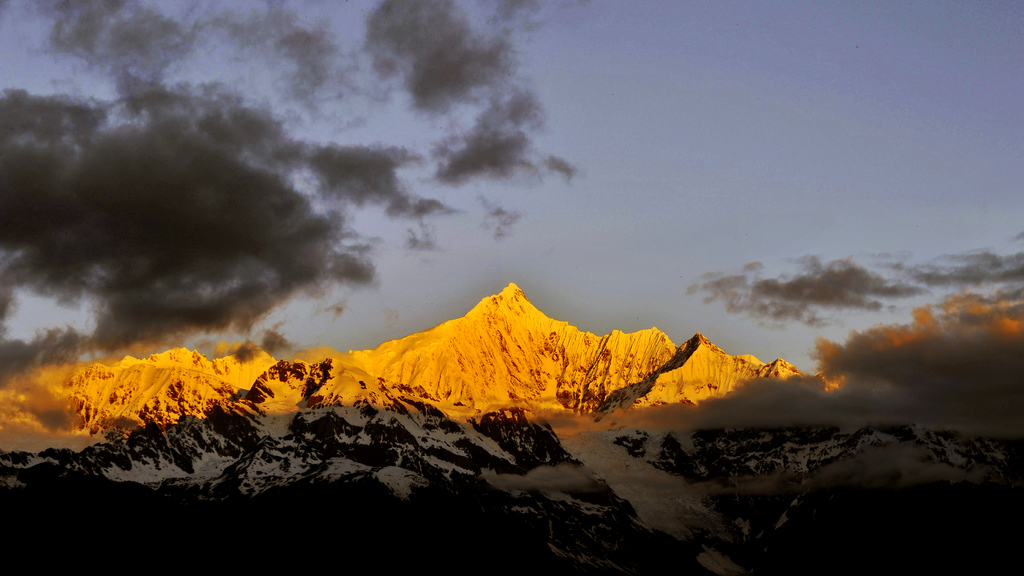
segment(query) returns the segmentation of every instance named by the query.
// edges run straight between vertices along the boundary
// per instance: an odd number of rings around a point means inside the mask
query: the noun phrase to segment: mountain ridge
[[[565,321],[551,319],[534,306],[514,282],[496,294],[483,298],[463,316],[367,350],[343,352],[321,348],[319,358],[300,353],[306,360],[278,360],[259,350],[243,362],[234,356],[211,360],[197,352],[178,347],[140,360],[129,356],[110,366],[95,364],[75,372],[67,383],[75,411],[92,433],[109,426],[155,423],[163,430],[185,415],[201,417],[216,404],[235,410],[281,413],[332,405],[349,406],[364,404],[388,408],[403,398],[429,403],[450,416],[467,419],[489,411],[514,406],[585,414],[616,409],[670,403],[695,403],[731,392],[749,379],[768,376],[786,378],[800,372],[781,359],[767,365],[753,356],[730,356],[699,332],[678,347],[657,327],[630,333],[615,330],[603,336],[583,331]]]

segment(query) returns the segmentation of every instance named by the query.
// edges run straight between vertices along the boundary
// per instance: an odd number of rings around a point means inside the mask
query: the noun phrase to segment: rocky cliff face
[[[319,405],[319,397],[313,396],[332,376],[333,363],[329,358],[321,362],[312,364],[300,361],[291,362],[283,360],[279,361],[258,377],[243,399],[266,409],[271,409],[276,412],[292,412],[304,408]]]

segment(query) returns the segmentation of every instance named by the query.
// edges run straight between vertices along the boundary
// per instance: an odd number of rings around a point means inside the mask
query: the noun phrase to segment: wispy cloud
[[[504,86],[515,67],[513,48],[507,39],[500,35],[474,29],[465,12],[453,0],[385,0],[369,16],[367,22],[366,49],[372,55],[375,70],[382,78],[399,77],[417,109],[427,112],[446,112],[457,104],[486,97],[498,86]]]
[[[312,25],[304,24],[297,13],[270,3],[265,12],[253,11],[246,15],[229,11],[214,14],[204,20],[204,26],[212,33],[223,32],[244,52],[257,50],[269,58],[270,63],[284,63],[283,79],[289,95],[310,108],[316,108],[318,99],[328,87],[334,88],[335,95],[344,91],[355,90],[349,77],[353,73],[354,63],[347,60],[334,40],[332,34],[323,23]]]
[[[405,246],[408,250],[419,251],[432,251],[438,249],[436,235],[436,227],[420,221],[418,230],[411,228],[407,229],[407,234]]]
[[[532,144],[526,130],[539,128],[543,123],[543,113],[533,94],[517,89],[506,96],[496,96],[491,99],[489,107],[478,117],[473,128],[468,132],[441,142],[435,147],[433,154],[440,162],[437,172],[437,179],[445,184],[459,185],[475,177],[484,176],[496,179],[507,179],[519,173],[536,174],[538,170],[533,158]]]
[[[577,168],[565,160],[556,156],[550,155],[545,160],[544,164],[547,169],[553,172],[560,174],[565,178],[566,182],[570,182],[577,174]]]
[[[952,286],[956,287],[979,286],[999,284],[1006,285],[1011,284],[1024,286],[1024,252],[1006,255],[1000,255],[987,251],[945,256],[932,263],[913,266],[897,267],[916,281],[929,286]]]
[[[729,313],[742,313],[760,320],[774,322],[798,321],[813,326],[828,324],[829,319],[821,315],[821,310],[856,310],[877,311],[883,307],[882,299],[899,299],[926,293],[924,288],[870,271],[850,259],[835,260],[824,263],[816,256],[806,256],[799,261],[799,273],[772,278],[761,278],[763,266],[759,263],[748,263],[740,273],[727,275],[718,273],[705,275],[700,282],[689,286],[687,294],[705,293],[704,303],[722,301]]]
[[[482,227],[488,230],[493,230],[493,236],[497,241],[511,235],[514,226],[520,219],[522,215],[519,211],[505,209],[495,202],[486,199],[481,196],[478,198],[481,204],[487,211]]]
[[[508,474],[498,474],[487,470],[480,476],[494,487],[504,490],[537,491],[573,493],[599,492],[607,489],[604,483],[598,479],[594,473],[585,467],[567,464],[561,464],[554,466],[540,466],[522,475]]]
[[[347,301],[343,299],[344,300],[339,300],[334,303],[327,306],[326,311],[332,314],[335,319],[339,318],[346,310],[348,306]]]
[[[131,90],[138,84],[151,85],[162,80],[165,70],[193,51],[200,29],[196,24],[181,22],[147,6],[137,5],[126,0],[84,0],[76,2],[67,2],[59,0],[45,0],[36,4],[36,8],[52,21],[48,44],[55,53],[77,57],[93,67],[105,70],[116,78],[122,90]]]
[[[450,185],[460,185],[477,178],[507,179],[519,174],[537,175],[539,161],[530,135],[544,125],[544,112],[535,95],[518,80],[514,45],[507,31],[492,31],[474,27],[463,9],[451,0],[423,0],[415,2],[385,0],[367,19],[366,49],[371,56],[378,76],[383,79],[398,78],[411,98],[414,109],[428,115],[442,114],[467,104],[486,103],[469,130],[459,131],[437,142],[431,152],[438,164],[436,175],[437,181]],[[530,3],[507,2],[497,6],[500,21],[533,8]],[[546,166],[569,179],[574,171],[567,161],[549,155]]]

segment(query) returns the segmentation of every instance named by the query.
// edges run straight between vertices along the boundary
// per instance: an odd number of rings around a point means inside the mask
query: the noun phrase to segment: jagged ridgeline
[[[150,422],[164,429],[184,415],[203,416],[213,404],[230,405],[234,410],[279,413],[331,405],[392,407],[399,396],[429,403],[449,415],[466,417],[510,406],[589,413],[598,410],[672,403],[691,403],[726,394],[749,379],[763,376],[786,377],[800,372],[782,359],[766,364],[751,356],[730,356],[699,334],[678,347],[657,328],[630,333],[615,331],[602,337],[580,330],[565,322],[550,319],[531,304],[519,288],[512,283],[499,293],[484,299],[464,316],[416,334],[384,343],[372,350],[344,353],[333,351],[311,361],[276,361],[262,351],[242,362],[232,356],[211,361],[198,353],[179,348],[144,359],[127,357],[113,366],[95,365],[77,372],[70,381],[70,394],[84,425],[94,432],[113,425],[143,425]]]

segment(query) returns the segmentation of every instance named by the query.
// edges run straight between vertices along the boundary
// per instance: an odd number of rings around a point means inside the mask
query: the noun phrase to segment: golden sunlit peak
[[[708,347],[712,349],[720,349],[711,342],[701,333],[697,332],[690,340],[683,344],[683,347],[695,348],[702,345]]]
[[[514,283],[510,283],[497,295],[504,297],[521,298],[525,298],[525,293]]]
[[[537,315],[547,317],[530,303],[525,294],[516,284],[510,283],[498,293],[482,299],[466,316],[480,315],[491,316],[495,314],[505,316],[510,314],[514,316],[530,316]]]

